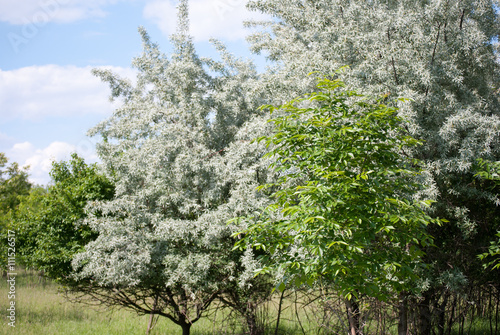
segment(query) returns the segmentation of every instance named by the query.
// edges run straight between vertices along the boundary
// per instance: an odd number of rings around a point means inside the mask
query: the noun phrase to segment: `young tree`
[[[4,153],[0,153],[0,214],[6,214],[8,211],[16,208],[20,201],[18,196],[23,196],[28,194],[32,186],[28,179],[27,168],[21,169],[17,163],[15,162],[7,166],[8,160]]]
[[[499,23],[498,0],[360,1],[338,0],[302,1],[259,0],[249,2],[249,8],[271,15],[274,19],[260,24],[262,31],[249,37],[254,52],[263,52],[276,62],[275,68],[264,77],[276,104],[311,90],[312,81],[304,76],[311,71],[329,73],[346,64],[352,69],[340,78],[370,95],[386,94],[390,97],[400,96],[412,99],[412,104],[401,105],[398,114],[409,121],[407,127],[410,134],[425,143],[412,154],[424,162],[426,172],[421,175],[429,186],[424,193],[437,201],[433,207],[433,215],[447,218],[450,222],[442,226],[428,225],[428,232],[435,237],[435,247],[426,247],[426,261],[433,265],[422,282],[427,287],[419,304],[420,333],[429,334],[434,321],[432,309],[437,313],[447,306],[437,303],[442,299],[446,302],[454,289],[481,285],[498,277],[498,272],[485,274],[477,255],[488,245],[494,232],[498,230],[498,220],[489,220],[488,213],[498,212],[495,206],[496,195],[478,187],[474,180],[476,159],[481,158],[497,161],[500,155],[499,134],[500,121],[498,43]],[[437,326],[443,332],[445,318],[440,317]]]
[[[488,189],[498,195],[500,184],[500,161],[494,162],[485,161],[480,159],[478,163],[479,172],[475,175],[482,181],[482,187]],[[484,266],[486,268],[492,266],[493,269],[500,268],[500,232],[498,230],[494,236],[499,238],[498,240],[492,240],[487,252],[480,254],[479,258],[485,261]],[[497,213],[493,212],[491,216],[495,219],[494,217]]]
[[[79,225],[86,216],[85,209],[87,202],[112,198],[114,194],[114,188],[110,181],[98,172],[96,165],[87,165],[82,158],[73,153],[71,160],[67,162],[53,162],[50,174],[53,184],[45,189],[40,187],[32,189],[29,195],[22,197],[17,211],[11,216],[13,229],[17,230],[17,252],[26,266],[42,271],[44,275],[63,284],[71,284],[71,263],[73,255],[81,251],[85,245],[97,236],[87,227]]]
[[[277,189],[273,196],[275,201],[262,216],[255,218],[256,222],[243,232],[246,236],[242,241],[268,251],[267,265],[283,275],[282,287],[289,280],[298,284],[325,279],[333,284],[341,296],[346,298],[349,311],[361,294],[386,300],[394,293],[414,290],[412,279],[416,278],[416,271],[422,264],[420,247],[430,243],[431,239],[425,232],[425,226],[433,220],[423,211],[430,203],[411,199],[420,187],[411,180],[419,173],[418,162],[408,157],[408,152],[419,143],[406,133],[403,120],[395,115],[398,109],[379,103],[372,103],[354,91],[340,90],[345,85],[339,80],[320,79],[317,90],[304,98],[298,98],[276,108],[268,105],[271,111],[279,109],[284,115],[271,120],[277,129],[273,136],[261,138],[273,147],[269,155],[277,158],[272,166],[282,174],[278,182],[265,186]],[[351,334],[357,333],[359,328],[355,315],[350,312]],[[265,267],[261,272],[269,271]]]
[[[8,272],[4,271],[7,265],[8,256],[7,236],[8,230],[12,228],[11,225],[12,218],[20,202],[20,198],[28,194],[32,186],[28,179],[27,168],[21,169],[17,163],[15,162],[7,166],[8,160],[4,153],[0,153],[0,240],[0,270],[4,276]]]
[[[72,288],[77,292],[91,296],[101,303],[128,308],[143,314],[166,317],[181,327],[184,334],[189,334],[191,326],[202,317],[210,304],[219,296],[232,307],[244,306],[254,298],[250,286],[270,289],[269,285],[253,285],[254,258],[250,250],[245,253],[232,251],[234,240],[230,235],[238,228],[225,223],[234,216],[243,214],[266,203],[266,196],[253,190],[267,175],[260,165],[263,146],[249,143],[254,134],[261,134],[266,125],[257,112],[262,99],[255,87],[258,77],[252,64],[233,58],[218,41],[214,43],[223,61],[199,58],[188,33],[187,0],[179,3],[179,29],[171,38],[174,50],[170,56],[162,54],[144,30],[140,29],[145,52],[132,63],[138,71],[136,86],[107,71],[98,70],[94,73],[110,84],[113,97],[122,99],[123,105],[109,118],[92,129],[89,135],[99,135],[103,140],[96,147],[106,174],[116,184],[116,194],[113,200],[91,202],[86,223],[98,236],[96,240],[89,243],[83,252],[73,257],[74,277],[79,284]],[[247,320],[251,333],[255,309],[242,307],[237,309]],[[236,286],[246,294],[233,295],[227,294]]]

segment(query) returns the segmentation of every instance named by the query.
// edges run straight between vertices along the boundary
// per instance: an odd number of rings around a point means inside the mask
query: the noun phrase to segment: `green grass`
[[[464,329],[463,334],[470,335],[486,335],[491,334],[490,324],[488,320],[476,318],[471,322],[465,321],[463,329]],[[455,324],[452,329],[451,334],[454,335],[460,335],[460,326],[457,324]],[[492,326],[493,330],[493,335],[495,331],[495,323],[493,322]]]
[[[121,309],[110,311],[94,308],[87,305],[71,303],[58,291],[58,286],[50,281],[42,281],[32,272],[19,271],[16,277],[16,316],[15,329],[7,325],[7,309],[9,305],[7,283],[4,278],[0,284],[0,313],[3,313],[0,334],[40,335],[49,334],[53,335],[83,334],[94,335],[98,334],[115,335],[133,335],[137,334],[144,335],[146,330],[149,319],[148,315],[139,316],[133,312]],[[191,331],[191,335],[227,334],[242,334],[242,320],[234,319],[228,321],[227,312],[219,312],[211,318],[203,318],[194,324]],[[166,318],[160,317],[154,329],[150,334],[154,335],[165,334],[171,335],[181,334],[181,328]],[[279,334],[284,335],[302,334],[297,325],[285,321],[280,324]],[[274,334],[274,318],[268,321],[269,334]],[[291,317],[286,311],[282,314],[284,319]]]
[[[139,316],[133,312],[121,309],[117,309],[112,311],[93,308],[87,305],[68,302],[62,294],[58,292],[58,286],[50,281],[42,281],[32,272],[19,271],[16,277],[16,328],[7,325],[8,289],[5,277],[0,282],[0,312],[3,321],[0,327],[0,334],[41,335],[49,334],[60,335],[76,334],[103,335],[126,335],[145,334],[149,319],[148,315]],[[303,334],[297,319],[297,313],[307,334],[321,334],[319,324],[323,324],[320,306],[311,305],[309,309],[293,305],[291,297],[289,301],[284,301],[278,335],[294,335]],[[191,331],[191,335],[207,335],[216,334],[239,335],[244,334],[243,319],[236,317],[231,317],[228,310],[219,310],[208,318],[203,318],[194,324]],[[260,319],[264,321],[266,328],[266,335],[274,335],[274,328],[276,324],[278,300],[276,296],[271,302],[264,306],[259,312]],[[182,333],[180,327],[164,317],[160,317],[151,335],[177,335]],[[489,321],[475,318],[472,324],[466,322],[464,326],[464,334],[473,335],[490,334]],[[388,334],[397,334],[397,325],[388,323]],[[375,331],[376,326],[373,321],[369,321],[371,334]],[[458,335],[458,324],[454,324],[451,334]]]
[[[6,279],[1,281],[0,288],[0,310],[3,314],[0,334],[31,334],[35,335],[46,334],[87,334],[91,335],[98,334],[114,334],[118,335],[131,334],[139,334],[144,335],[148,324],[149,316],[139,316],[133,312],[122,310],[109,311],[92,308],[86,305],[68,302],[58,290],[57,285],[48,281],[40,282],[37,277],[31,273],[20,271],[16,277],[16,317],[15,328],[8,326],[6,317],[9,300],[7,296],[8,292]],[[164,318],[160,318],[151,334],[181,334],[181,328]],[[206,319],[201,319],[192,328],[192,335],[213,334],[214,324]]]

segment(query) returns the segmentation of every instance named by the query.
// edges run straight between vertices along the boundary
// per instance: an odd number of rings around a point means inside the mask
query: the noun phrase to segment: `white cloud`
[[[4,122],[14,119],[23,119],[38,120],[50,116],[60,116],[67,117],[85,114],[106,114],[112,111],[115,106],[109,102],[109,87],[99,79],[91,74],[92,67],[83,68],[72,66],[44,65],[46,66],[32,66],[9,71],[0,71],[0,119]],[[131,69],[115,67],[105,67],[124,77],[133,79],[135,72]]]
[[[11,24],[20,25],[25,25],[34,24],[39,26],[52,21],[65,23],[72,22],[86,18],[93,17],[104,17],[106,14],[102,7],[118,2],[120,0],[21,0],[0,0],[0,21],[6,22]]]
[[[29,166],[30,181],[36,184],[45,185],[50,182],[50,178],[49,173],[51,169],[53,161],[70,160],[71,153],[75,152],[85,159],[87,163],[96,162],[97,157],[93,149],[93,145],[90,145],[90,140],[81,142],[77,145],[57,141],[52,143],[46,147],[41,149],[37,148],[30,142],[17,143],[10,149],[6,151],[7,156],[11,162],[17,162],[22,166]]]
[[[12,149],[15,152],[23,153],[25,152],[29,152],[34,150],[34,146],[29,142],[22,142],[24,143],[20,143],[14,144],[14,145]]]
[[[250,19],[262,20],[266,17],[261,14],[248,11],[245,6],[248,0],[193,0],[189,2],[190,18],[190,32],[196,41],[205,41],[212,37],[223,40],[236,40],[244,38],[248,34],[248,30],[243,27],[243,21]],[[146,4],[144,11],[144,16],[157,24],[164,34],[169,35],[175,32],[176,24],[176,1],[168,0],[156,0]]]
[[[106,17],[105,7],[120,2],[142,1],[145,3],[144,16],[156,23],[167,36],[175,32],[176,22],[176,8],[177,0],[21,0],[0,0],[0,21],[23,26],[21,35],[12,33],[7,37],[15,49],[37,34],[38,30],[49,22],[68,23],[94,17]],[[244,29],[242,22],[247,19],[261,19],[265,17],[261,14],[247,11],[245,5],[248,0],[189,0],[190,11],[191,33],[197,41],[207,40],[211,37],[227,40],[235,40],[243,38],[248,34],[248,30]]]

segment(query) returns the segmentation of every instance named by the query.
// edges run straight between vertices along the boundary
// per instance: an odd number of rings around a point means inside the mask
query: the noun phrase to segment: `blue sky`
[[[52,160],[68,159],[71,152],[77,152],[89,162],[97,161],[94,149],[96,139],[89,138],[85,135],[88,129],[109,116],[115,107],[108,99],[109,93],[108,87],[90,74],[91,69],[97,67],[109,68],[123,76],[131,78],[135,75],[130,67],[131,59],[141,53],[141,43],[137,28],[144,25],[153,41],[157,42],[166,53],[170,50],[168,36],[174,31],[176,16],[175,8],[177,1],[171,0],[0,0],[0,152],[5,152],[9,159],[30,167],[30,179],[37,184],[47,184]],[[263,19],[260,14],[248,12],[245,8],[246,0],[190,0],[190,27],[199,54],[203,56],[216,56],[215,52],[208,41],[211,36],[222,40],[233,53],[242,57],[255,59],[259,68],[263,69],[265,61],[261,58],[250,54],[244,37],[250,32],[241,25],[244,19]]]

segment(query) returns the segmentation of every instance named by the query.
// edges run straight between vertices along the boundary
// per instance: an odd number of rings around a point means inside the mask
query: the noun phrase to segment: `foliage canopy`
[[[263,106],[279,112],[279,116],[271,120],[275,127],[275,134],[262,138],[272,150],[268,155],[277,159],[271,166],[282,176],[275,182],[262,187],[277,190],[273,195],[274,201],[243,233],[247,235],[239,244],[248,244],[268,251],[266,263],[271,267],[285,272],[284,281],[295,280],[296,284],[322,279],[331,280],[342,295],[347,296],[362,294],[383,298],[395,291],[410,290],[421,262],[422,252],[419,247],[432,243],[431,237],[425,233],[426,224],[433,221],[423,210],[430,205],[430,201],[412,200],[412,195],[422,188],[413,178],[420,173],[419,162],[408,156],[408,151],[421,143],[407,134],[403,127],[404,121],[396,115],[397,108],[388,106],[379,101],[372,103],[369,98],[350,90],[345,90],[343,81],[324,78],[318,81],[317,91],[277,107]]]
[[[267,128],[265,122],[260,120],[257,108],[261,101],[260,91],[256,90],[257,74],[252,64],[233,57],[220,42],[212,41],[222,61],[198,57],[188,30],[187,1],[180,1],[178,31],[170,37],[174,51],[169,55],[162,53],[141,27],[144,52],[132,62],[138,72],[135,84],[108,71],[96,70],[95,74],[111,85],[112,97],[123,102],[113,115],[90,130],[89,134],[103,137],[96,147],[105,173],[116,186],[115,196],[112,200],[95,201],[89,205],[90,214],[84,223],[99,236],[73,258],[74,278],[82,284],[74,287],[76,292],[87,294],[104,304],[129,308],[141,313],[166,317],[181,327],[187,335],[191,325],[202,317],[211,303],[224,294],[223,301],[230,304],[251,323],[255,315],[254,302],[263,295],[256,287],[269,291],[270,287],[264,282],[256,283],[252,273],[256,262],[251,250],[240,252],[231,251],[234,241],[231,235],[237,227],[224,224],[237,213],[245,214],[268,200],[254,191],[260,180],[265,180],[267,175],[259,161],[263,154],[263,146],[248,143],[252,137]]]
[[[26,266],[43,271],[45,275],[67,285],[73,281],[70,276],[72,256],[83,250],[84,246],[97,236],[88,227],[80,225],[86,216],[85,209],[89,201],[111,199],[114,194],[114,186],[109,180],[99,173],[96,164],[91,165],[85,164],[84,159],[73,153],[70,161],[53,162],[50,174],[53,184],[45,189],[40,187],[32,190],[29,195],[22,198],[19,208],[13,215],[13,229],[17,229],[18,252]]]

